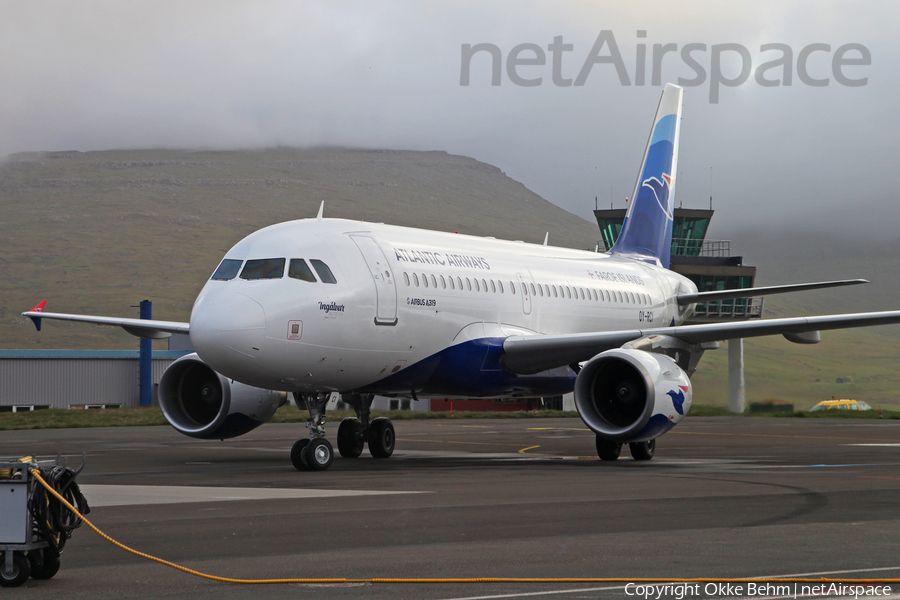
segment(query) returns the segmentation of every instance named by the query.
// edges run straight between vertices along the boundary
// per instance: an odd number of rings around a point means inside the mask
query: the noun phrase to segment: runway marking
[[[536,592],[529,592],[506,594],[463,597],[448,599],[445,600],[491,600],[509,598],[532,597],[538,596],[555,595],[570,594],[588,592],[607,591],[623,589],[627,586],[621,585],[621,586],[586,588],[563,590],[556,590]]]
[[[585,428],[573,428],[551,427],[534,427],[532,428],[527,428],[528,431],[558,430],[569,431],[583,431],[587,432],[592,430]]]
[[[858,443],[854,444],[845,444],[843,445],[850,446],[876,447],[900,447],[900,443]]]
[[[813,436],[791,435],[765,434],[730,433],[724,432],[699,432],[672,430],[667,434],[686,435],[730,436],[733,437],[753,437],[776,438],[801,439],[839,440],[857,440],[861,438],[849,437]],[[894,442],[894,440],[885,440],[885,442]],[[851,444],[843,444],[846,445],[853,445]]]
[[[460,441],[437,440],[431,439],[423,439],[425,440],[402,438],[397,438],[397,441],[425,443],[442,443],[447,444],[470,445],[479,445],[500,446],[504,447],[515,446],[515,444],[511,443],[476,442]]]
[[[509,593],[505,594],[475,596],[448,598],[443,600],[492,600],[512,598],[559,595],[587,592],[607,591],[625,589],[625,585],[607,587],[551,590],[536,592]],[[745,579],[755,579],[764,580],[773,579],[806,578],[815,576],[886,571],[900,571],[900,566],[892,567],[853,569],[817,572],[786,574],[748,577]],[[881,598],[888,599],[900,597],[896,593],[889,596],[881,596]],[[795,596],[791,595],[782,598],[792,598]],[[666,584],[648,584],[656,586]],[[762,600],[758,595],[757,599]]]
[[[177,486],[113,485],[91,484],[84,484],[79,487],[92,507],[146,505],[157,504],[194,503],[251,500],[323,498],[406,494],[429,493],[414,491],[338,490],[318,489],[252,488]]]
[[[825,464],[803,465],[799,467],[812,468],[832,468],[851,467],[874,466],[895,466],[900,465],[900,463],[860,463],[856,464]]]
[[[541,445],[534,445],[536,446],[532,446],[520,449],[517,454],[526,454],[527,451],[530,450],[541,447],[539,446]]]
[[[812,576],[829,575],[848,573],[879,572],[882,571],[900,571],[900,566],[894,566],[892,567],[871,568],[840,570],[804,573],[788,574],[773,576],[770,578],[803,578]]]

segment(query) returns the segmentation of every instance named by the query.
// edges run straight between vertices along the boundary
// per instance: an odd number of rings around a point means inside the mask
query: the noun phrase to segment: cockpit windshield
[[[240,275],[241,279],[250,280],[282,278],[284,274],[285,258],[270,258],[268,259],[255,259],[247,261]]]
[[[315,283],[316,281],[315,275],[312,272],[305,260],[301,259],[291,259],[290,261],[288,273],[289,277],[309,282]]]
[[[221,263],[212,276],[211,279],[216,280],[223,280],[225,281],[233,279],[239,271],[243,261],[242,260],[228,259],[224,259]]]
[[[330,268],[323,261],[316,259],[311,259],[310,262],[313,266],[318,274],[322,282],[328,284],[336,284],[337,282]]]

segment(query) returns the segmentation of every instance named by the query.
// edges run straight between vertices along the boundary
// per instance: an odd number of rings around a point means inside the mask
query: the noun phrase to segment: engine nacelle
[[[258,388],[231,381],[211,369],[194,353],[180,358],[171,364],[162,375],[159,385],[159,403],[166,419],[179,432],[192,437],[204,439],[224,439],[240,436],[267,422],[287,399],[286,393]]]
[[[612,349],[599,354],[586,363],[577,377],[574,392],[575,404],[580,416],[588,427],[596,433],[609,439],[621,442],[638,442],[653,439],[669,430],[688,413],[692,398],[692,387],[687,374],[667,355],[631,349]]]

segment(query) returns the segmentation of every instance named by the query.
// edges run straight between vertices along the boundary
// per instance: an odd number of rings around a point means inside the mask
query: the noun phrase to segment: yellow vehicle
[[[851,399],[841,399],[837,400],[828,400],[820,402],[811,409],[811,411],[834,410],[849,410],[858,411],[871,410],[871,406],[865,402]]]

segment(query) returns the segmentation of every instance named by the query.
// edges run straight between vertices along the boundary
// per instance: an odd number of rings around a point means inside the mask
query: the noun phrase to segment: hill
[[[549,230],[552,245],[593,249],[599,237],[596,225],[554,206],[492,166],[469,158],[445,153],[331,148],[305,149],[280,148],[261,151],[195,151],[153,150],[33,153],[13,155],[0,164],[0,233],[0,348],[135,348],[136,339],[114,328],[55,323],[40,334],[19,314],[47,297],[49,311],[137,316],[136,304],[143,299],[153,300],[155,318],[186,322],[194,298],[225,252],[245,235],[272,223],[315,216],[321,201],[325,202],[325,216],[373,221],[502,238],[540,242]]]
[[[50,311],[136,316],[139,300],[153,300],[155,318],[187,321],[194,298],[225,252],[242,237],[265,225],[315,215],[320,202],[325,201],[325,215],[538,242],[550,231],[550,244],[593,249],[599,236],[596,226],[547,202],[491,165],[441,152],[280,148],[271,150],[226,152],[158,150],[34,153],[14,155],[0,164],[0,348],[137,348],[137,339],[117,329],[55,322],[38,334],[20,313],[47,297]],[[895,309],[900,303],[900,241],[845,237],[794,228],[787,232],[772,228],[741,229],[713,236],[733,239],[735,252],[759,268],[758,285],[863,277],[873,280],[871,285],[773,297],[766,300],[766,317]],[[889,408],[900,409],[900,372],[895,348],[900,326],[824,333],[821,345],[799,347],[778,336],[745,341],[747,402],[774,397],[792,401],[801,409],[834,395],[859,398]],[[727,350],[708,352],[693,379],[697,403],[727,405]],[[721,213],[716,228],[727,223],[727,214]],[[853,384],[836,384],[838,378],[852,378]]]

